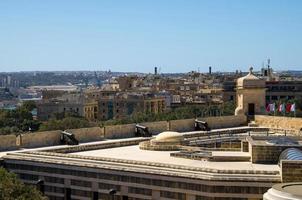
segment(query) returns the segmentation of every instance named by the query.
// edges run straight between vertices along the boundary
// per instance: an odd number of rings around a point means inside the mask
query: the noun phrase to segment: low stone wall
[[[299,134],[300,136],[300,130],[302,127],[302,118],[286,117],[273,116],[261,115],[256,115],[255,117],[255,121],[258,125],[271,128],[274,129],[282,129],[287,130],[295,134]]]
[[[207,122],[210,128],[212,129],[216,129],[234,127],[242,126],[247,125],[247,117],[244,115],[239,115],[235,116],[227,116],[215,117],[199,118],[199,120]],[[176,131],[180,132],[193,131],[195,127],[195,119],[184,119],[182,120],[171,120],[170,123],[170,130]]]
[[[263,139],[268,140],[277,138],[273,136],[269,137],[261,136],[257,136],[255,137],[248,137],[246,138],[249,143],[249,151],[251,155],[251,159],[252,163],[274,164],[277,164],[279,160],[279,157],[282,152],[283,151],[288,148],[294,147],[299,149],[302,150],[302,146],[298,145],[270,145],[263,142],[263,144],[258,144],[257,141]],[[293,140],[297,139],[296,137],[292,137]],[[256,139],[256,141],[253,140]]]
[[[235,127],[240,126],[247,125],[247,117],[244,115],[239,115],[235,116],[236,115],[232,116],[228,116],[214,117],[200,118],[201,121],[206,121],[211,129],[227,128],[231,127]]]
[[[22,134],[21,143],[21,147],[24,148],[30,148],[37,147],[48,146],[59,145],[60,143],[60,135],[61,131],[57,130],[58,131],[51,131],[39,132],[24,134]]]
[[[141,123],[141,125],[148,127],[149,130],[152,135],[156,135],[156,134],[160,133],[169,129],[169,125],[167,121],[159,121],[157,122],[149,122]]]
[[[134,137],[135,135],[135,124],[124,124],[126,125],[122,125],[106,126],[104,128],[104,134],[105,138],[109,139],[124,138]]]
[[[135,124],[126,124],[124,125],[106,126],[102,128],[97,127],[66,130],[76,135],[74,136],[81,142],[87,142],[96,141],[100,140],[104,138],[110,139],[119,138],[127,138],[135,136]],[[18,140],[21,148],[29,148],[45,146],[60,145],[60,130],[56,131],[51,131],[39,132],[24,134]],[[162,121],[156,122],[151,122],[141,123],[141,125],[148,127],[150,132],[154,135],[164,131],[169,130],[181,132],[193,131],[194,127],[195,119],[183,119],[181,120]],[[234,116],[212,117],[205,118],[199,119],[207,122],[212,129],[223,128],[245,125],[246,123],[246,117],[242,115],[243,116]],[[0,150],[7,150],[19,148],[16,145],[16,138],[13,134],[12,136],[6,136],[10,139],[0,140]]]
[[[99,141],[103,139],[104,137],[104,128],[96,127],[92,127],[90,128],[86,128],[74,129],[70,129],[66,131],[72,133],[73,133],[76,139],[81,143],[86,142]]]
[[[180,132],[193,131],[194,129],[195,119],[185,119],[181,120],[173,120],[169,121],[169,130]]]
[[[0,151],[9,150],[13,150],[17,149],[16,140],[16,136],[14,135],[1,135],[0,138]]]
[[[282,160],[281,163],[280,168],[281,166],[281,176],[282,182],[301,182],[302,180],[302,161],[300,160]]]

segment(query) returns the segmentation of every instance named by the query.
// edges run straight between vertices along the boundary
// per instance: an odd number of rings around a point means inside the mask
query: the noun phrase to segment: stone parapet
[[[16,135],[0,135],[0,151],[7,150],[14,150],[18,148],[16,144]]]
[[[302,180],[302,160],[281,160],[280,166],[281,168],[281,178],[282,182],[301,182]]]
[[[255,122],[261,126],[270,128],[277,131],[278,130],[284,132],[284,130],[287,130],[288,133],[292,133],[294,134],[301,135],[302,122],[302,118],[288,117],[273,116],[261,115],[256,115],[255,118]]]

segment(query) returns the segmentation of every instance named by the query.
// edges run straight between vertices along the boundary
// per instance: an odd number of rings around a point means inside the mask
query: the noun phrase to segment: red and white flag
[[[273,104],[268,104],[267,108],[265,109],[269,112],[274,112],[275,110],[275,103],[271,103]]]
[[[284,104],[280,104],[278,107],[278,111],[281,112],[285,112],[285,105]]]
[[[291,112],[295,112],[296,111],[295,104],[296,103],[292,104],[290,110]]]

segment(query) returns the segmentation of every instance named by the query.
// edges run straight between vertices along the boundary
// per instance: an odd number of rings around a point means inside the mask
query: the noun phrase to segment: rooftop
[[[160,163],[175,165],[180,165],[188,167],[210,168],[217,170],[242,170],[251,171],[258,170],[271,172],[275,171],[279,171],[278,164],[274,165],[254,164],[250,162],[212,162],[205,160],[194,160],[181,158],[171,157],[170,153],[178,151],[155,151],[141,150],[138,145],[134,145],[130,146],[118,147],[115,148],[101,149],[89,151],[82,151],[70,154],[76,155],[100,157],[120,159],[149,162]],[[212,154],[222,156],[236,155],[240,156],[248,154],[244,152],[230,152],[218,151]]]

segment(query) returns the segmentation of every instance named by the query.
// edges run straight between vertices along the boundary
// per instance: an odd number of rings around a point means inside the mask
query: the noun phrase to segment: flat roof
[[[94,150],[88,151],[82,151],[73,153],[69,153],[74,155],[89,156],[107,158],[121,159],[128,160],[150,162],[167,164],[176,165],[180,165],[188,167],[193,167],[208,168],[220,170],[240,170],[263,171],[272,172],[279,171],[279,167],[277,164],[273,165],[263,164],[254,164],[250,162],[219,162],[203,160],[195,160],[183,158],[173,157],[170,156],[170,153],[179,151],[161,151],[141,150],[138,145],[134,145],[130,146],[127,146],[111,148]],[[249,153],[241,152],[229,152],[217,151],[212,153],[214,155],[221,156],[236,155],[241,156],[245,156]]]

